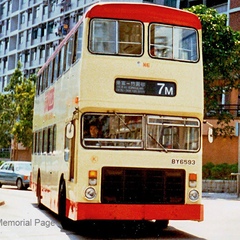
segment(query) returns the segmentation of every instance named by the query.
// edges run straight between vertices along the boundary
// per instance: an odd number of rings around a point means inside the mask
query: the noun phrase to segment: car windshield
[[[18,171],[23,171],[21,170],[27,171],[31,171],[31,163],[17,163],[19,164],[15,164],[15,170]]]

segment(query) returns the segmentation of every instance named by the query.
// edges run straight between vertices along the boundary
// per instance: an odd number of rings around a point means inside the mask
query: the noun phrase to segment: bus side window
[[[77,33],[79,32],[76,32],[73,37],[73,44],[72,49],[73,47],[72,52],[72,63],[71,61],[72,65],[76,60],[76,56],[77,46],[78,37],[77,39]]]
[[[42,136],[43,143],[42,148],[43,150],[42,152],[45,156],[47,154],[48,148],[48,134],[46,129],[44,129],[43,132],[43,138]]]
[[[45,84],[45,73],[46,69],[42,72],[41,85],[41,93],[44,91],[45,87],[44,88]]]
[[[55,57],[51,63],[51,69],[52,67],[51,72],[51,80],[50,78],[51,85],[54,81],[54,77],[55,67]]]
[[[49,66],[47,66],[44,71],[43,86],[42,85],[43,89],[42,87],[43,91],[42,89],[43,92],[48,86],[48,70]]]
[[[53,67],[52,69],[53,63],[53,61],[51,61],[48,66],[48,71],[47,82],[47,86],[45,87],[49,87],[51,85],[52,81]]]
[[[73,49],[73,37],[71,37],[67,45],[67,49],[66,60],[66,69],[67,71],[70,67],[72,63],[72,57],[73,51],[72,53]]]
[[[59,54],[58,67],[58,71],[57,75],[59,78],[62,74],[64,70],[63,69],[64,54],[64,47],[60,50]]]
[[[81,55],[82,47],[82,36],[83,28],[83,24],[81,24],[78,30],[77,41],[76,60],[80,59]]]
[[[52,153],[52,129],[50,126],[47,130],[47,153],[50,154]]]
[[[39,131],[38,133],[38,137],[37,144],[38,142],[37,149],[37,153],[40,154],[41,154],[42,150],[42,131]]]
[[[34,132],[33,139],[33,146],[32,153],[35,154],[37,153],[38,139],[38,132]]]
[[[53,125],[52,134],[53,134],[52,141],[52,150],[54,154],[56,150],[56,140],[57,138],[56,133],[57,135],[56,127],[57,129],[56,125]]]
[[[42,79],[42,75],[41,73],[38,77],[37,81],[36,90],[36,94],[37,96],[40,95],[41,91]]]
[[[58,78],[59,74],[59,53],[58,53],[55,58],[54,61],[54,72],[53,77],[54,81]]]
[[[66,63],[67,51],[67,47],[68,43],[66,43],[66,45],[62,48],[61,55],[61,73],[65,72],[66,70]]]

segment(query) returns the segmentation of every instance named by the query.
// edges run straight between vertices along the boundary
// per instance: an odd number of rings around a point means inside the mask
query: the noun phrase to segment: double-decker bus
[[[64,227],[69,220],[152,220],[157,224],[167,226],[169,220],[203,220],[203,206],[201,202],[201,191],[202,149],[201,130],[203,118],[203,75],[201,45],[201,25],[197,16],[189,12],[151,4],[127,3],[101,3],[91,6],[64,39],[39,71],[35,97],[33,127],[34,137],[32,160],[32,187],[36,194],[39,207],[44,205],[59,215]]]

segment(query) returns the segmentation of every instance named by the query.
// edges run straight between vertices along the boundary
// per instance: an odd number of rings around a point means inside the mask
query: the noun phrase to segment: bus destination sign
[[[116,79],[115,82],[115,92],[123,94],[127,94],[146,95],[159,96],[172,97],[176,96],[176,83],[172,82],[160,81],[138,80],[130,79]]]

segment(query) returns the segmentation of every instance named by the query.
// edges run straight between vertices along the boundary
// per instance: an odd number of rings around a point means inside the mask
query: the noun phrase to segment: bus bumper
[[[66,215],[70,217],[71,216],[75,215],[76,220],[188,220],[203,221],[203,214],[204,212],[202,204],[196,204],[174,205],[160,205],[126,204],[111,204],[79,203],[72,205],[68,200],[67,202]],[[76,215],[72,213],[75,211]]]

